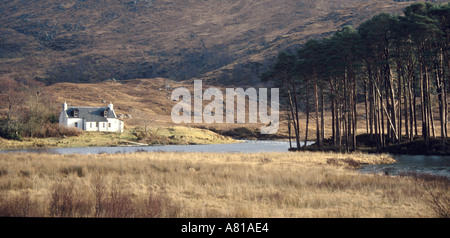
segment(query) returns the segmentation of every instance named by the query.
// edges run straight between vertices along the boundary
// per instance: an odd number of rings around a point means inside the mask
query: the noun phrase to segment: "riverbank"
[[[414,155],[450,155],[450,138],[445,138],[445,148],[442,147],[442,142],[440,138],[429,138],[427,143],[421,138],[416,138],[410,142],[408,138],[403,138],[401,142],[397,143],[386,141],[386,146],[383,148],[377,148],[377,143],[375,139],[370,137],[370,135],[366,134],[362,134],[357,136],[357,151],[367,153],[387,153],[391,154]],[[345,151],[345,146],[343,145],[341,149],[334,148],[334,143],[332,139],[325,139],[321,148],[315,143],[300,149],[310,151],[327,151],[336,152]],[[351,151],[353,146],[349,145]]]
[[[448,181],[440,180],[427,181],[419,178],[365,174],[358,173],[353,169],[362,164],[389,163],[394,162],[389,155],[346,154],[326,153],[320,152],[231,154],[199,153],[177,153],[173,152],[141,153],[128,154],[72,155],[21,153],[0,154],[0,216],[45,217],[59,216],[64,217],[218,217],[409,217],[440,217],[439,212],[433,206],[432,197],[448,198]]]
[[[230,137],[224,136],[208,130],[188,127],[176,126],[174,127],[152,127],[148,128],[148,133],[131,129],[121,133],[93,132],[81,132],[79,136],[39,138],[25,138],[21,141],[15,140],[7,140],[0,137],[0,149],[6,150],[19,149],[57,148],[76,147],[105,147],[128,146],[168,145],[210,144],[214,144],[235,143],[236,141]]]

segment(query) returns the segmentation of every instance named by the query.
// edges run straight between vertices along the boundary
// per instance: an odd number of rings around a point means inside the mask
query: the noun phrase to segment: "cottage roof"
[[[107,107],[98,108],[94,107],[74,107],[70,108],[66,111],[69,118],[84,118],[86,122],[107,122],[107,118],[116,118],[115,114],[112,110]],[[78,111],[78,115],[75,116],[75,115],[74,111]],[[105,110],[106,112],[106,118],[104,115]]]

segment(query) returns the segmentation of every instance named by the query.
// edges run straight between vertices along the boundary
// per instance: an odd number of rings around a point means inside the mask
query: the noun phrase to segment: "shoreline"
[[[180,145],[211,144],[216,143],[221,144],[234,143],[236,139],[218,134],[212,131],[203,129],[179,126],[172,126],[174,127],[154,128],[149,129],[148,135],[142,135],[142,132],[137,132],[134,130],[128,130],[123,133],[91,132],[83,132],[80,136],[60,137],[36,138],[26,138],[21,141],[15,140],[11,140],[0,138],[0,150],[42,149],[68,148],[91,147],[116,147],[141,146],[164,145]]]
[[[277,141],[288,142],[290,139],[283,136],[268,137],[264,136],[253,137],[237,136],[217,130],[212,130],[201,128],[171,127],[163,129],[168,131],[163,133],[164,140],[162,142],[158,141],[144,143],[140,141],[133,135],[132,129],[123,134],[111,133],[95,133],[85,132],[79,136],[67,137],[59,138],[55,137],[47,138],[27,138],[22,141],[9,140],[0,138],[0,151],[21,150],[27,150],[69,148],[121,147],[143,147],[154,146],[177,145],[203,145],[239,143],[243,141]],[[442,143],[440,138],[430,138],[427,146],[421,138],[416,138],[411,141],[403,141],[399,144],[389,144],[384,148],[377,149],[373,140],[369,140],[367,134],[362,134],[357,137],[358,146],[356,151],[349,151],[349,153],[359,152],[367,154],[379,154],[406,155],[441,156],[450,156],[450,138],[446,138],[446,146],[445,151],[441,150]],[[300,149],[292,148],[288,148],[285,152],[300,152],[304,151],[331,152],[339,154],[347,154],[344,148],[336,149],[333,145],[332,139],[325,139],[321,149],[314,143]],[[195,137],[188,138],[187,135],[193,130],[197,133],[201,133]],[[186,129],[190,131],[182,131]],[[291,143],[295,144],[295,140]]]
[[[442,143],[441,138],[430,138],[427,144],[420,138],[415,138],[411,141],[404,139],[399,143],[391,143],[387,142],[387,145],[383,148],[377,148],[376,143],[373,139],[369,139],[369,134],[362,134],[357,136],[357,148],[355,152],[361,152],[370,154],[387,153],[395,155],[403,155],[444,156],[450,156],[450,138],[445,138],[445,150],[442,150]],[[315,144],[303,147],[298,151],[295,147],[289,150],[293,152],[300,151],[330,151],[338,153],[345,153],[345,147],[341,147],[341,149],[337,149],[337,148],[333,146],[333,140],[331,139],[324,140],[322,148]]]

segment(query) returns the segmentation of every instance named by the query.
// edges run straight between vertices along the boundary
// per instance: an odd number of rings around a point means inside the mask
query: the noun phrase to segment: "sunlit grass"
[[[0,211],[0,215],[31,216],[46,216],[121,217],[301,217],[432,217],[439,216],[430,207],[429,194],[443,194],[444,198],[449,197],[448,184],[444,181],[424,181],[411,178],[361,174],[354,171],[350,163],[345,162],[350,160],[371,164],[392,162],[391,158],[385,155],[341,154],[304,152],[296,153],[218,154],[212,153],[162,153],[105,154],[95,155],[15,154],[0,154]],[[71,212],[66,214],[61,204],[62,197],[70,201]],[[24,204],[30,209],[24,215],[16,210]],[[124,210],[110,211],[117,202]]]
[[[62,138],[58,137],[40,138],[26,138],[22,141],[0,139],[0,149],[42,148],[71,147],[83,147],[106,146],[121,146],[131,144],[134,142],[140,142],[133,129],[129,129],[122,133],[92,132],[84,132],[77,136],[71,136]],[[229,137],[223,136],[208,130],[181,126],[176,126],[172,127],[148,127],[148,133],[159,140],[153,141],[151,136],[148,141],[144,141],[145,144],[201,144],[210,144],[233,143],[235,141]]]

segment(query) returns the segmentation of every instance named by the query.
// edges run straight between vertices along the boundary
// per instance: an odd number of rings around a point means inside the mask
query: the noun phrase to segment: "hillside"
[[[52,99],[51,107],[54,114],[59,115],[64,100],[71,106],[104,106],[111,102],[114,104],[114,109],[119,118],[125,122],[126,129],[130,129],[137,126],[143,129],[146,125],[150,128],[166,128],[178,125],[173,123],[171,117],[171,110],[177,102],[171,101],[172,90],[179,87],[185,87],[189,89],[193,92],[193,85],[174,81],[162,78],[156,78],[152,79],[134,79],[121,82],[111,80],[98,83],[58,83],[45,87]],[[259,129],[260,124],[204,124],[179,124],[183,126],[204,128],[224,132],[245,126],[251,132]],[[286,129],[282,124],[278,135],[282,135]],[[204,90],[211,86],[203,85]],[[207,105],[209,101],[204,101],[203,106]]]
[[[166,128],[178,125],[173,123],[171,117],[171,111],[176,103],[170,99],[173,89],[180,87],[184,87],[189,89],[193,94],[193,84],[173,81],[165,78],[154,78],[150,79],[133,79],[120,82],[110,80],[98,83],[58,83],[44,87],[52,99],[50,107],[55,114],[59,115],[64,100],[71,106],[105,106],[110,102],[112,102],[117,115],[125,122],[125,127],[129,129],[133,128],[137,126],[143,128],[146,123],[149,127],[158,128]],[[184,126],[209,129],[218,133],[238,138],[253,138],[257,137],[261,138],[261,134],[258,132],[263,125],[259,123],[255,124],[246,123],[244,124],[217,123],[211,124],[204,123],[200,124],[179,124]],[[269,138],[286,138],[288,134],[288,130],[286,120],[281,119],[278,133],[274,135],[269,135]],[[366,126],[365,121],[362,117],[364,110],[364,105],[362,103],[358,105],[358,111],[362,113],[358,126],[361,133],[365,131]],[[315,118],[311,118],[309,126],[309,139],[315,139]],[[302,113],[300,114],[301,135],[303,140],[305,135],[304,131],[306,118],[306,114]],[[331,136],[331,124],[325,124],[326,137]],[[326,110],[325,115],[326,121],[331,121],[331,112]],[[203,90],[212,87],[213,85],[203,84]],[[210,102],[205,100],[203,104],[204,108]],[[226,92],[224,87],[218,87],[222,92]],[[280,117],[285,118],[284,112],[280,112]],[[5,109],[0,107],[0,114]],[[246,113],[248,113],[248,102],[247,104]]]
[[[260,73],[266,70],[272,57],[282,50],[297,46],[308,39],[328,36],[346,24],[356,25],[380,12],[400,13],[403,8],[412,2],[398,2],[390,0],[339,0],[333,1],[287,0],[272,1],[268,0],[195,0],[191,1],[175,0],[107,0],[103,1],[87,0],[59,0],[51,1],[29,0],[7,0],[0,3],[0,75],[18,79],[36,79],[51,84],[59,82],[74,82],[78,83],[99,82],[112,78],[120,80],[139,78],[151,78],[162,77],[178,81],[196,78],[208,80],[215,84],[241,84],[254,85]]]

